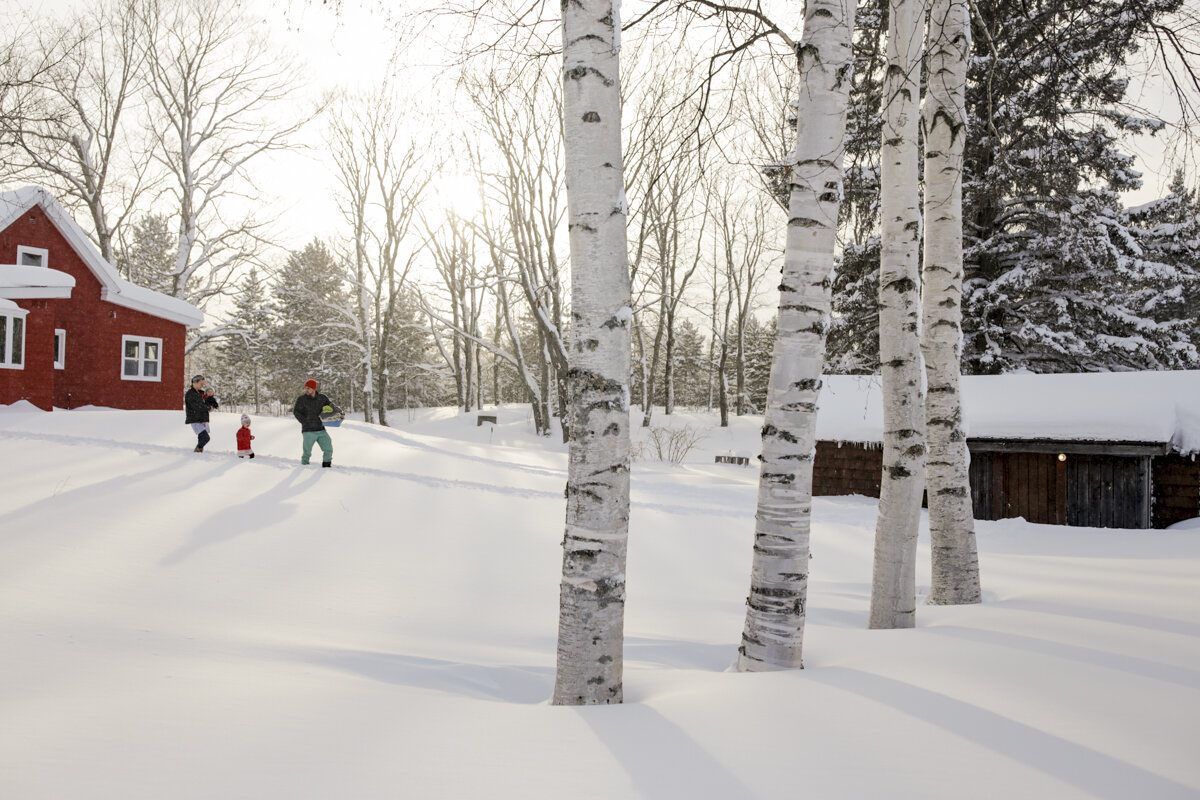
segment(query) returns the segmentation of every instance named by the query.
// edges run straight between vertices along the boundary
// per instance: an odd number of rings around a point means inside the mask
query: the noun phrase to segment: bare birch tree
[[[139,30],[149,76],[150,129],[156,136],[154,158],[168,175],[167,189],[178,224],[178,241],[171,279],[171,295],[203,307],[211,298],[227,293],[236,268],[256,261],[265,227],[251,212],[244,212],[249,164],[263,155],[289,147],[289,138],[312,117],[304,116],[279,125],[270,115],[295,87],[294,69],[265,35],[228,0],[146,0]],[[202,331],[188,343],[189,351],[214,331]]]
[[[389,83],[378,89],[340,103],[330,123],[329,144],[337,168],[339,204],[354,236],[353,282],[357,300],[357,314],[365,362],[365,406],[375,405],[373,413],[381,425],[387,425],[386,399],[389,395],[388,360],[398,323],[398,312],[408,275],[421,250],[416,234],[418,204],[433,178],[423,156],[424,146],[406,133],[405,115]]]
[[[504,210],[503,219],[476,230],[488,236],[494,270],[505,269],[495,277],[505,284],[504,301],[512,297],[508,289],[517,289],[535,326],[541,355],[538,396],[545,405],[541,415],[549,422],[551,398],[564,416],[568,400],[567,306],[563,286],[565,271],[558,238],[564,214],[563,197],[563,140],[561,128],[544,124],[548,115],[562,116],[560,91],[541,63],[508,69],[498,65],[490,71],[463,80],[483,121],[484,131],[496,156],[495,166],[482,166],[487,199]],[[569,425],[563,422],[563,440],[567,441]]]
[[[790,201],[778,317],[778,333],[773,357],[764,425],[751,585],[737,667],[743,671],[802,668],[803,631],[806,613],[816,419],[830,309],[828,281],[833,265],[841,192],[841,167],[852,61],[851,44],[855,13],[855,0],[808,0],[804,13],[804,35],[800,42],[790,42],[798,65],[797,138],[788,173]]]
[[[965,604],[981,602],[979,570],[968,469],[969,457],[963,426],[959,375],[962,344],[962,304],[963,257],[962,206],[964,140],[967,134],[965,110],[966,77],[971,40],[968,0],[932,0],[927,34],[928,84],[922,114],[925,148],[925,227],[922,306],[923,321],[921,342],[927,377],[926,422],[929,449],[926,468],[931,544],[932,575],[930,603],[937,604]]]
[[[915,626],[915,560],[925,474],[924,397],[920,345],[919,255],[921,224],[918,188],[918,140],[922,27],[926,0],[889,0],[887,62],[882,104],[881,197],[882,246],[879,293],[881,375],[884,408],[882,481],[875,541],[870,618],[870,628],[906,628]]]
[[[570,705],[622,702],[623,638],[626,551],[629,520],[629,392],[631,307],[626,244],[627,209],[622,170],[619,59],[620,35],[619,0],[569,0],[563,4],[563,111],[572,285],[572,317],[569,382],[570,441],[556,676],[553,703]]]
[[[132,3],[119,0],[85,10],[66,24],[40,26],[32,37],[49,67],[23,89],[30,104],[40,109],[36,117],[16,126],[11,118],[0,118],[4,136],[15,145],[14,171],[23,178],[53,187],[68,205],[81,205],[90,219],[95,241],[104,259],[114,263],[116,234],[150,183],[146,145],[131,133],[130,117],[136,114],[144,78],[144,55],[136,36],[137,19]]]

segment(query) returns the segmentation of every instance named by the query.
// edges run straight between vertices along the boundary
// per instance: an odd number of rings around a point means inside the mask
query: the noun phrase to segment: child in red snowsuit
[[[252,459],[254,458],[251,442],[255,437],[251,434],[250,425],[250,419],[248,415],[243,414],[241,418],[241,426],[237,432],[236,436],[237,442],[237,449],[239,458],[248,457]]]

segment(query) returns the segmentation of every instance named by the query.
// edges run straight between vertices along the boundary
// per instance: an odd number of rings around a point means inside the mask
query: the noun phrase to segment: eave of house
[[[13,299],[62,299],[69,298],[75,285],[75,278],[67,273],[57,270],[40,267],[33,267],[17,265],[0,265],[0,298]]]
[[[203,312],[189,303],[133,284],[120,277],[115,267],[104,259],[83,230],[48,191],[39,186],[28,186],[0,194],[0,230],[4,230],[32,207],[39,206],[102,285],[101,300],[191,327],[197,327],[203,324],[205,317]]]

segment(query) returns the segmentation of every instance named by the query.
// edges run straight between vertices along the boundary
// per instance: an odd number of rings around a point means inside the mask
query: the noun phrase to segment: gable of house
[[[22,316],[23,363],[0,366],[0,404],[25,399],[43,408],[91,405],[136,409],[179,407],[182,388],[186,385],[183,358],[187,327],[201,325],[204,315],[191,305],[121,280],[114,267],[103,260],[77,224],[44,189],[30,187],[0,194],[0,296],[17,305]]]

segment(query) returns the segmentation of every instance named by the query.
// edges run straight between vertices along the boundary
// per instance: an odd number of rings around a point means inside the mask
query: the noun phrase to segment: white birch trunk
[[[932,0],[927,44],[929,73],[923,116],[925,139],[925,208],[926,230],[923,271],[923,314],[922,349],[925,359],[928,391],[926,413],[929,450],[926,469],[932,556],[931,604],[970,604],[982,601],[968,468],[969,456],[963,427],[959,378],[962,342],[961,303],[963,270],[962,227],[962,180],[964,141],[967,131],[965,117],[965,90],[971,42],[968,0]]]
[[[921,228],[918,188],[918,142],[921,36],[926,0],[889,0],[888,60],[883,88],[881,167],[881,210],[882,244],[879,293],[880,358],[884,407],[883,464],[879,512],[877,521],[869,628],[906,628],[915,626],[915,561],[925,469],[923,366],[920,351],[919,249]]]
[[[828,280],[833,266],[835,237],[841,197],[843,143],[852,68],[851,42],[856,0],[809,0],[806,5],[804,35],[797,49],[799,84],[797,140],[790,177],[791,193],[778,318],[778,334],[774,350],[762,438],[763,445],[750,592],[737,668],[742,671],[801,668],[809,563],[813,463],[817,408],[830,310]]]
[[[626,246],[626,205],[623,187],[618,62],[619,0],[567,0],[563,3],[564,79],[563,104],[570,247],[572,270],[572,318],[568,384],[570,434],[566,520],[554,704],[567,705],[618,703],[623,700],[623,625],[626,550],[629,515],[629,398],[631,301]]]

